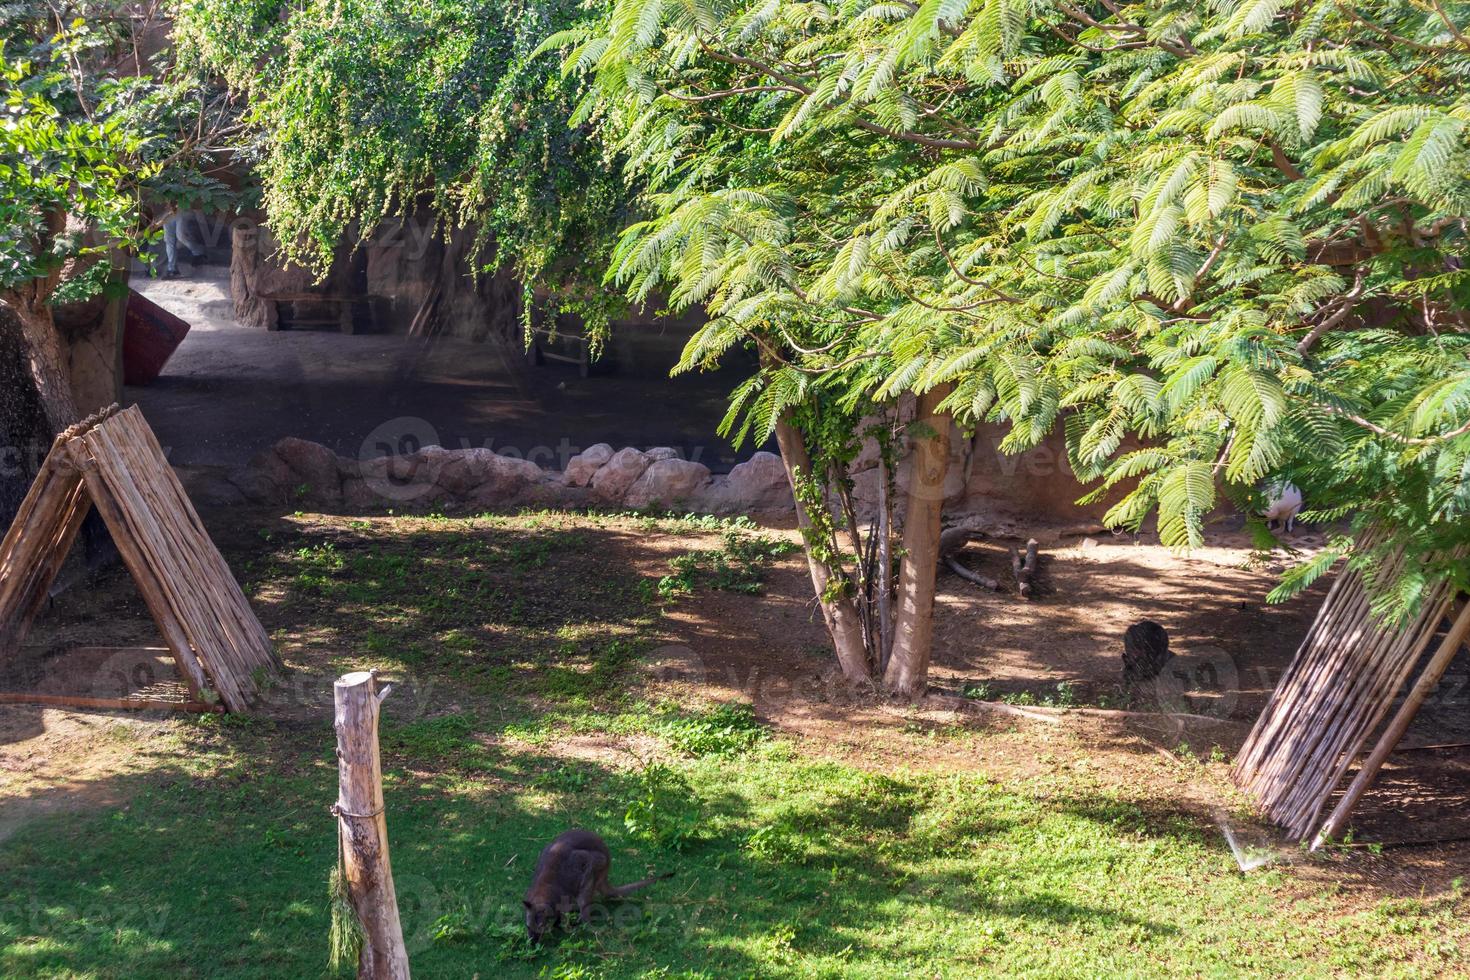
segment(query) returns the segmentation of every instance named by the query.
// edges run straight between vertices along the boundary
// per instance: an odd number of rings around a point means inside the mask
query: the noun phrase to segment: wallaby
[[[534,942],[540,942],[545,934],[560,924],[567,913],[576,907],[581,922],[588,922],[594,903],[605,898],[623,898],[663,878],[672,877],[671,872],[623,886],[613,886],[609,883],[610,851],[600,836],[588,830],[574,829],[562,833],[543,849],[539,857],[532,883],[523,901],[529,938]]]

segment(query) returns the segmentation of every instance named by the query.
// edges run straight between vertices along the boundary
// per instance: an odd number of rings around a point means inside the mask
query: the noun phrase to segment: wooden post
[[[1370,755],[1363,763],[1353,781],[1314,840],[1311,849],[1316,850],[1342,833],[1353,810],[1403,736],[1419,709],[1438,683],[1470,633],[1470,600],[1462,605],[1449,631]]]
[[[376,672],[353,672],[343,676],[334,683],[335,717],[339,766],[339,799],[331,810],[338,818],[344,876],[349,897],[363,930],[358,973],[359,980],[408,980],[410,973],[391,871],[382,785],[378,735],[380,704],[390,689],[378,690]]]

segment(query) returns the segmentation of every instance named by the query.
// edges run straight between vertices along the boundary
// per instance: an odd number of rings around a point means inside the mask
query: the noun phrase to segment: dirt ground
[[[839,684],[803,559],[789,555],[769,569],[764,596],[704,590],[664,608],[657,632],[662,645],[648,657],[646,696],[683,702],[747,700],[769,725],[800,736],[808,749],[872,769],[982,769],[996,777],[1042,785],[1058,771],[1084,775],[1101,786],[1139,789],[1276,848],[1281,860],[1292,860],[1292,848],[1250,823],[1247,804],[1228,784],[1228,764],[1308,627],[1326,585],[1283,607],[1264,603],[1276,569],[1255,560],[1243,539],[1220,534],[1211,547],[1183,558],[1149,540],[1059,529],[1026,529],[1042,540],[1042,595],[1029,602],[1009,591],[987,593],[949,573],[940,577],[931,697],[917,705],[895,702]],[[1398,754],[1354,820],[1357,842],[1384,848],[1302,868],[1305,876],[1341,875],[1363,898],[1444,888],[1470,870],[1470,753],[1462,747]],[[115,803],[71,790],[97,772],[126,773],[141,762],[138,731],[164,730],[172,721],[0,705],[0,796],[27,797],[24,807],[0,807],[0,832],[65,807]],[[123,572],[115,569],[91,590],[68,593],[43,615],[28,647],[38,656],[88,644],[154,644],[154,630]],[[692,548],[717,546],[720,539],[623,527],[599,542],[608,565],[657,580],[674,557]],[[1120,683],[1122,631],[1145,617],[1167,627],[1177,658],[1153,690],[1127,693]],[[293,672],[330,683],[331,655],[287,606],[272,603],[261,612]],[[1463,658],[1404,743],[1410,748],[1464,741],[1463,679],[1470,667]],[[273,515],[209,513],[205,517],[235,568],[247,570]],[[1022,542],[1016,529],[998,526],[962,554],[966,564],[1001,576],[1009,545]],[[571,755],[627,756],[637,745],[572,739],[563,747]],[[292,517],[320,530],[344,526],[345,518]],[[76,675],[105,686],[112,675],[88,663]],[[1320,541],[1305,532],[1294,543],[1308,549]],[[1163,713],[1188,713],[1184,722]],[[794,538],[791,528],[769,529]]]

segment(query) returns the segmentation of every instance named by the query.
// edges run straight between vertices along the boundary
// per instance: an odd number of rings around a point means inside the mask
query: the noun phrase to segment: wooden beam
[[[93,502],[102,516],[137,587],[174,657],[194,699],[199,701],[208,686],[200,662],[177,619],[163,584],[155,574],[149,561],[142,551],[127,518],[99,472],[96,461],[89,456],[80,440],[69,444],[74,460],[81,472]]]
[[[225,712],[223,705],[194,701],[171,701],[156,699],[103,698],[67,695],[51,695],[22,692],[0,692],[0,704],[24,704],[76,708],[88,708],[114,710],[163,710],[199,714]]]
[[[344,675],[334,683],[335,721],[339,767],[338,801],[331,808],[339,823],[341,861],[349,898],[363,930],[358,977],[373,980],[408,980],[410,973],[390,864],[378,734],[380,706],[389,689],[378,690],[376,672],[355,672]]]

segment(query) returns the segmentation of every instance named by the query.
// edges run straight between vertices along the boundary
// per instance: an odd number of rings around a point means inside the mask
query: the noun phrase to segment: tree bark
[[[15,303],[12,307],[21,325],[26,358],[48,423],[55,434],[80,420],[71,385],[67,355],[53,318],[51,307],[45,302],[39,304]]]
[[[884,678],[885,686],[893,692],[913,697],[925,694],[933,637],[933,612],[938,563],[945,481],[949,464],[951,420],[938,412],[938,406],[951,391],[947,385],[932,389],[919,397],[916,423],[930,431],[918,433],[913,443],[910,486],[902,541],[905,554],[900,572],[892,654]]]
[[[840,573],[814,557],[810,542],[803,542],[815,591],[844,676],[855,683],[871,680],[862,623],[853,597],[849,594],[829,596],[829,588]],[[798,524],[804,535],[810,532],[814,523],[797,489],[797,473],[812,479],[810,458],[802,433],[784,417],[777,425],[776,437],[795,500]]]
[[[363,930],[358,973],[359,980],[409,980],[410,972],[390,865],[378,737],[380,704],[388,689],[379,692],[375,673],[357,672],[344,675],[334,683],[335,717],[339,765],[339,797],[332,811],[338,816],[342,858],[349,897]]]

